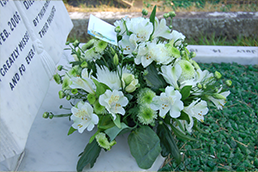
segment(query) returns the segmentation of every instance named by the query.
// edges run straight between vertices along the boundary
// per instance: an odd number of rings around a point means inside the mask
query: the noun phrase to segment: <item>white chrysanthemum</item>
[[[153,26],[149,19],[141,17],[137,17],[139,18],[134,18],[127,22],[126,24],[129,31],[134,32],[132,33],[136,35],[136,40],[137,42],[141,42],[148,41],[152,32],[153,32]]]
[[[169,113],[172,118],[176,118],[180,116],[181,112],[182,109],[183,111],[184,106],[182,101],[180,100],[182,96],[178,90],[174,90],[174,88],[170,86],[169,86],[165,88],[165,93],[161,93],[160,96],[157,96],[153,98],[153,102],[150,105],[150,107],[154,110],[159,110],[159,116],[162,116],[160,117],[165,118],[165,116],[169,111]]]
[[[186,39],[185,38],[185,36],[181,33],[175,30],[173,30],[171,34],[172,35],[170,39],[172,39],[170,40],[174,42],[172,43],[176,42],[175,46],[176,45],[177,46],[181,44],[183,42],[181,41],[182,40]],[[178,42],[177,40],[178,40],[179,40]],[[179,41],[180,38],[181,40],[180,39]]]
[[[119,42],[119,46],[121,46],[123,50],[123,54],[127,54],[131,55],[133,51],[135,51],[137,46],[136,39],[136,35],[133,34],[129,36],[127,35],[123,35],[122,39]]]
[[[167,25],[166,27],[166,20],[164,18],[160,20],[160,23],[157,17],[155,19],[155,24],[154,22],[155,27],[153,28],[155,28],[154,32],[152,36],[152,38],[161,37],[168,39],[171,39],[172,37],[172,35],[170,29],[169,29]]]
[[[121,89],[121,83],[118,73],[114,71],[114,72],[109,71],[109,69],[105,66],[104,65],[101,69],[98,65],[97,68],[97,74],[96,72],[97,79],[98,81],[107,85],[110,89],[114,90],[114,89],[118,90]]]
[[[71,77],[70,80],[72,83],[71,85],[70,83],[70,88],[77,88],[82,89],[88,92],[89,93],[94,93],[96,89],[96,87],[94,83],[90,78],[90,74],[89,76],[88,72],[86,68],[82,70],[81,77]]]
[[[93,109],[89,103],[85,102],[79,102],[77,105],[77,107],[73,107],[71,108],[72,114],[71,118],[74,122],[75,123],[71,126],[74,128],[79,130],[77,131],[81,133],[87,128],[88,131],[91,131],[97,123],[98,123],[99,119],[97,115],[93,113]]]
[[[125,111],[123,107],[127,105],[129,101],[128,100],[123,94],[123,92],[117,90],[109,91],[111,90],[106,90],[106,92],[104,94],[100,95],[99,100],[100,105],[105,106],[109,113],[111,113],[115,120],[116,116],[117,112],[118,113],[122,115],[126,114],[125,113]]]
[[[169,84],[174,87],[174,88],[179,89],[179,87],[178,82],[177,82],[182,72],[182,69],[180,65],[179,64],[175,64],[174,66],[169,65],[167,66],[162,66],[161,69],[162,72],[161,73],[164,78],[168,84]]]

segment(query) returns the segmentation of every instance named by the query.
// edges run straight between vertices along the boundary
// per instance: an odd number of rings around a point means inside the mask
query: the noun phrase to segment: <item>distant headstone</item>
[[[24,150],[30,128],[48,89],[50,79],[55,70],[55,66],[58,62],[62,54],[66,38],[73,26],[69,16],[62,1],[30,1],[26,0],[20,1],[15,1],[1,0],[0,3],[0,103],[0,170],[15,170],[18,164]]]

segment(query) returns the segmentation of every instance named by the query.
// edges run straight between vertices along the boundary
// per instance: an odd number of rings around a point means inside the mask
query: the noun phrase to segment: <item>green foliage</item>
[[[152,165],[160,153],[161,151],[160,142],[159,138],[156,134],[150,127],[146,126],[141,126],[143,127],[138,128],[131,132],[129,136],[128,137],[128,142],[132,156],[134,157],[139,167],[143,169],[149,169]]]
[[[82,171],[84,167],[88,165],[89,165],[91,169],[96,161],[97,157],[98,157],[101,150],[101,149],[98,144],[96,140],[95,140],[92,142],[87,144],[85,148],[83,153],[82,153],[80,158],[77,164],[77,171]]]

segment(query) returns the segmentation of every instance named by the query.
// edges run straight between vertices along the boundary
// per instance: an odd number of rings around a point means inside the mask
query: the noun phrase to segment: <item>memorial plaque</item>
[[[55,65],[59,60],[61,56],[65,42],[67,36],[72,27],[72,23],[62,1],[0,1],[0,102],[0,161],[1,163],[0,170],[15,170],[20,156],[24,149],[30,128],[48,89],[49,82],[55,69]],[[38,18],[37,25],[33,23]]]

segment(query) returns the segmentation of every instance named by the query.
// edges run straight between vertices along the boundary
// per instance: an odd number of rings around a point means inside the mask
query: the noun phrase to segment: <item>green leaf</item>
[[[155,30],[155,23],[156,9],[156,5],[155,5],[150,16],[150,21],[153,25],[153,31],[151,35],[150,36],[150,41],[152,38],[152,36]]]
[[[98,128],[101,129],[105,130],[106,129],[113,127],[115,125],[110,115],[102,115],[104,116],[100,116],[100,119],[98,124]]]
[[[68,132],[68,135],[72,134],[73,132],[77,130],[78,129],[75,129],[72,127],[71,126]]]
[[[186,86],[184,86],[180,91],[180,92],[182,96],[181,100],[183,100],[187,99],[190,95],[190,91],[192,87],[190,84],[190,86],[188,85]]]
[[[166,86],[166,81],[159,75],[157,70],[156,69],[154,64],[153,63],[151,64],[146,68],[148,72],[149,73],[145,76],[145,80],[146,80],[148,85],[153,89],[158,91],[161,88],[165,88]]]
[[[115,125],[119,128],[121,128],[121,119],[120,115],[116,114],[116,119],[114,120],[113,121]]]
[[[161,151],[160,142],[159,138],[156,134],[150,127],[146,126],[143,126],[131,132],[128,138],[128,142],[132,156],[134,157],[139,167],[143,169],[149,169],[152,165],[160,153]]]
[[[81,156],[77,164],[77,171],[82,171],[85,166],[90,165],[90,168],[92,168],[98,157],[101,150],[101,149],[98,144],[96,140],[94,139],[95,140],[91,143],[88,143],[84,150],[84,151]]]
[[[111,142],[112,141],[116,138],[117,134],[118,135],[124,130],[128,130],[129,132],[130,128],[131,127],[128,127],[125,123],[121,123],[121,128],[119,128],[116,126],[115,126],[104,131],[109,137]]]
[[[181,160],[181,156],[178,148],[173,137],[171,132],[167,126],[163,123],[164,124],[159,124],[157,128],[157,134],[160,139],[160,142],[162,150],[161,152],[162,156],[166,156],[170,153],[171,154],[173,158],[175,158],[177,164],[180,164]]]
[[[185,134],[178,129],[172,125],[170,125],[172,130],[173,130],[174,134],[179,138],[185,140],[189,140],[196,141],[196,139],[190,136]]]
[[[104,94],[107,89],[110,89],[108,86],[103,83],[98,82],[97,80],[93,79],[94,84],[95,82],[96,88],[96,95],[99,96],[103,94]]]

